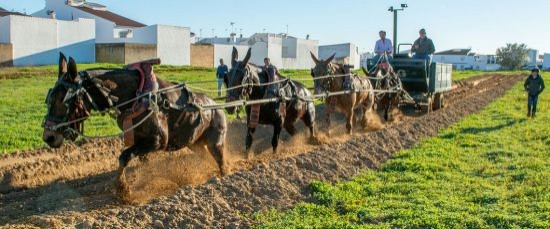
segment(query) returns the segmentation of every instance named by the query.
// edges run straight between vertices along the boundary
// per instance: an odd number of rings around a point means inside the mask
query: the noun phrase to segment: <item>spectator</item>
[[[216,76],[218,81],[218,97],[220,97],[222,96],[222,92],[221,90],[224,83],[224,78],[228,72],[228,68],[226,64],[225,66],[223,59],[220,59],[220,64],[218,67],[216,72]]]
[[[524,88],[528,93],[528,112],[527,116],[530,117],[535,118],[536,116],[537,109],[538,97],[542,92],[545,88],[544,82],[542,78],[539,74],[539,69],[532,69],[531,74],[527,79],[524,84]]]

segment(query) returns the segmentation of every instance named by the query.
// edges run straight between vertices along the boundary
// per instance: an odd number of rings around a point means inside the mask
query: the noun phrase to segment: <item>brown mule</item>
[[[368,122],[368,116],[372,111],[374,103],[374,94],[372,91],[373,88],[370,81],[363,77],[351,73],[345,66],[331,63],[335,56],[334,54],[326,60],[320,60],[311,52],[311,56],[316,65],[310,72],[314,80],[315,90],[315,94],[322,94],[328,92],[337,92],[351,90],[344,85],[348,83],[354,87],[355,92],[349,94],[329,96],[326,100],[326,119],[328,130],[330,136],[330,113],[334,110],[344,113],[347,120],[346,127],[348,134],[353,134],[354,112],[356,108],[362,108],[363,114],[361,124],[363,128],[367,128]],[[331,75],[348,75],[345,77],[325,77]],[[346,77],[350,82],[345,83]]]
[[[211,105],[216,104],[213,100],[202,94],[195,94],[184,88],[180,90],[155,94],[159,102],[148,101],[152,104],[147,111],[133,119],[133,125],[143,120],[145,121],[133,130],[134,144],[124,149],[119,158],[119,178],[120,184],[124,185],[124,170],[133,156],[144,156],[151,152],[158,150],[174,150],[193,145],[202,145],[206,146],[217,162],[222,174],[226,173],[224,163],[224,147],[227,128],[226,119],[223,110],[207,110],[201,111],[196,105]],[[114,69],[94,69],[78,72],[75,61],[70,57],[68,64],[64,55],[60,53],[58,80],[53,88],[48,92],[47,99],[48,112],[45,118],[43,139],[51,148],[58,148],[62,146],[64,139],[74,141],[78,136],[77,131],[84,131],[80,127],[89,114],[91,110],[105,111],[136,97],[136,92],[140,83],[140,74],[136,70]],[[175,85],[158,78],[159,89],[170,87]],[[132,102],[119,108],[120,112],[132,109]],[[117,120],[118,126],[123,129],[123,116],[118,115]],[[67,126],[57,126],[68,122],[76,122]]]

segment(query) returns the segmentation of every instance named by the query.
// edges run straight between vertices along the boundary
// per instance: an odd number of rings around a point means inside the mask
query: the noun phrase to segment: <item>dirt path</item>
[[[297,202],[308,198],[308,184],[314,180],[334,181],[351,177],[363,169],[376,167],[390,158],[393,152],[412,147],[419,139],[437,134],[439,129],[447,127],[466,115],[479,111],[494,99],[501,97],[520,77],[494,75],[488,80],[465,82],[446,97],[451,104],[447,108],[421,117],[405,116],[398,123],[387,125],[385,129],[358,134],[352,137],[343,135],[329,139],[330,144],[318,146],[305,144],[305,134],[293,139],[283,135],[283,147],[278,154],[270,153],[269,142],[265,140],[270,138],[271,128],[263,128],[256,133],[255,158],[246,161],[241,148],[244,141],[244,124],[236,122],[231,125],[228,142],[229,158],[233,165],[233,174],[220,179],[215,177],[218,173],[212,158],[207,153],[193,153],[185,150],[175,153],[156,153],[150,156],[148,162],[133,161],[127,174],[133,193],[126,198],[136,203],[147,203],[140,206],[121,206],[113,193],[114,175],[118,154],[123,145],[117,140],[100,140],[83,143],[79,146],[70,145],[58,150],[45,149],[4,156],[0,160],[0,222],[29,226],[50,227],[75,226],[112,227],[123,227],[128,226],[149,227],[162,224],[167,227],[195,226],[199,227],[246,226],[250,223],[243,215],[271,208],[287,208]]]

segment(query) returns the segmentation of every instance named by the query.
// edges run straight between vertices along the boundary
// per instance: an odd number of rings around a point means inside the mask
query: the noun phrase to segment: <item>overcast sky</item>
[[[361,52],[371,51],[378,36],[378,31],[382,29],[388,31],[388,37],[393,37],[393,14],[387,11],[389,6],[398,6],[402,3],[407,3],[409,7],[399,14],[398,43],[410,43],[417,39],[419,28],[425,28],[433,40],[438,51],[459,48],[472,48],[475,53],[493,54],[497,48],[508,43],[525,43],[531,48],[537,49],[542,53],[550,53],[550,0],[514,1],[490,0],[462,0],[458,1],[442,0],[410,0],[406,1],[384,0],[340,0],[336,1],[314,0],[288,0],[268,1],[234,0],[198,0],[194,1],[180,0],[162,0],[157,1],[145,0],[93,0],[108,6],[109,10],[146,24],[164,24],[190,27],[192,31],[205,37],[215,36],[227,36],[231,29],[230,22],[234,22],[237,34],[242,30],[245,37],[257,32],[285,33],[288,29],[290,35],[303,38],[309,34],[311,38],[319,40],[321,44],[354,43],[359,46]],[[44,8],[44,0],[0,0],[0,7],[10,10],[32,13]]]

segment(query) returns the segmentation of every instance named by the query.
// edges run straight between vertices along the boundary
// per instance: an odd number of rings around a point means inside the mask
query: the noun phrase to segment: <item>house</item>
[[[353,66],[353,69],[359,69],[361,66],[361,57],[359,53],[358,48],[356,45],[349,43],[341,44],[329,45],[319,46],[319,54],[318,59],[326,59],[336,53],[334,62],[342,64],[351,65]]]
[[[149,26],[112,12],[108,10],[106,6],[84,0],[45,0],[46,4],[44,9],[31,15],[35,17],[49,18],[67,21],[72,21],[80,18],[95,19],[95,35],[97,62],[128,63],[156,57],[161,58],[163,64],[178,65],[190,65],[190,32],[189,28],[175,26],[159,25],[153,25]]]
[[[219,38],[218,37],[201,39],[198,43],[193,46],[195,50],[200,48],[207,49],[207,53],[217,53],[213,59],[224,58],[228,47],[236,46],[240,53],[246,53],[247,48],[252,48],[252,53],[250,63],[261,66],[264,65],[264,58],[269,57],[272,64],[281,69],[310,69],[313,65],[313,61],[310,56],[310,51],[317,55],[318,51],[318,40],[302,39],[283,34],[261,33],[257,33],[248,38],[236,37],[234,33],[230,35],[232,36]],[[192,58],[202,58],[200,53],[194,51]],[[204,61],[192,61],[195,65]],[[216,66],[218,62],[217,59],[214,64]],[[210,55],[206,59],[211,60]],[[209,50],[211,48],[215,49],[213,51]]]
[[[539,63],[538,59],[539,55],[539,51],[534,49],[528,49],[528,53],[527,58],[525,65],[528,66],[537,66]]]
[[[474,70],[487,71],[495,71],[500,69],[502,65],[497,64],[496,61],[496,56],[494,55],[481,55],[477,54],[476,56],[475,54],[475,60],[473,68]]]
[[[64,52],[76,59],[80,63],[86,63],[95,62],[95,21],[90,19],[85,19],[81,18],[73,21],[61,21],[53,19],[32,17],[16,13],[12,13],[5,16],[0,17],[0,65],[8,66],[49,65],[58,63],[59,56],[59,52]]]
[[[545,53],[543,57],[542,69],[545,70],[550,70],[550,55],[549,53]]]
[[[458,70],[462,70],[473,69],[474,64],[475,60],[475,53],[471,53],[471,49],[453,49],[435,53],[433,56],[432,61],[437,62],[445,63],[449,63],[453,64],[453,68]]]

